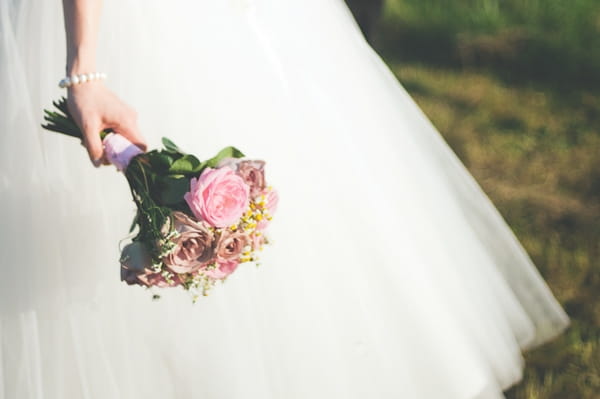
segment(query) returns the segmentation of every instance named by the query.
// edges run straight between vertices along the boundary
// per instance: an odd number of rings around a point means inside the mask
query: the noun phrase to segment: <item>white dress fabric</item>
[[[269,232],[274,244],[264,249],[259,267],[247,263],[194,305],[186,292],[178,289],[157,290],[163,298],[153,302],[151,291],[120,282],[118,258],[135,211],[125,179],[112,167],[93,168],[78,140],[41,130],[42,110],[65,93],[56,86],[64,73],[65,45],[62,10],[58,1],[8,0],[0,2],[0,170],[0,399],[100,398],[311,399],[321,398],[486,399],[503,397],[502,391],[522,378],[522,351],[546,342],[564,330],[569,320],[515,236],[479,186],[363,37],[342,0],[288,0],[104,1],[98,47],[98,69],[108,73],[106,85],[138,110],[141,128],[151,148],[157,148],[163,135],[203,159],[227,145],[235,145],[251,157],[267,160],[267,180],[280,191],[280,205]]]

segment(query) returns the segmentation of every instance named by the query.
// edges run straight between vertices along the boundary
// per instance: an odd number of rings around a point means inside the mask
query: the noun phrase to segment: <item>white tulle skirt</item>
[[[138,110],[141,128],[154,149],[163,135],[204,159],[226,145],[235,145],[251,157],[267,160],[267,179],[280,191],[280,207],[269,231],[274,244],[264,250],[260,267],[246,264],[193,306],[187,292],[166,289],[155,302],[150,291],[120,282],[118,257],[135,211],[125,179],[112,167],[93,168],[79,141],[40,129],[42,110],[63,94],[56,84],[64,74],[65,46],[62,10],[58,2],[23,0],[0,1],[0,250],[2,254],[0,286],[0,398],[273,398],[375,398],[434,399],[501,398],[503,390],[522,378],[522,350],[541,344],[562,331],[570,322],[506,223],[446,143],[363,38],[342,0],[289,0],[104,1],[97,67],[108,74],[107,85]]]

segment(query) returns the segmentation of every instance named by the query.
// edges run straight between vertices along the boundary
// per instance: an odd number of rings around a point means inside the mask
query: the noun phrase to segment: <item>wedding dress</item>
[[[118,258],[135,211],[125,179],[112,167],[93,168],[78,141],[40,129],[43,110],[64,93],[56,85],[64,73],[65,45],[62,10],[58,2],[11,0],[0,2],[0,201],[2,272],[0,283],[0,398],[288,398],[379,398],[430,399],[502,398],[502,391],[522,378],[522,351],[548,341],[564,330],[570,321],[506,223],[446,143],[364,39],[342,0],[301,0],[105,1],[102,15],[97,58],[99,70],[108,73],[106,85],[138,110],[141,129],[154,149],[165,135],[184,149],[206,159],[225,145],[235,145],[251,157],[267,160],[267,179],[280,191],[280,205],[269,231],[273,243],[263,251],[260,266],[244,265],[194,305],[184,290],[166,288],[155,302],[150,291],[120,282]]]

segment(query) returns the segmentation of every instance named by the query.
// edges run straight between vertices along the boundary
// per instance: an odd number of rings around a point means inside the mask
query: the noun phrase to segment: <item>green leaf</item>
[[[42,127],[48,130],[64,134],[81,139],[83,137],[81,131],[70,117],[59,114],[61,113],[53,112],[48,110],[44,110],[44,119],[47,123],[46,125],[42,125]]]
[[[167,150],[171,152],[178,152],[176,153],[187,154],[182,150],[172,141],[166,137],[162,137],[162,143],[163,145],[166,149]]]
[[[186,154],[173,162],[169,169],[169,174],[189,174],[198,172],[201,165],[201,162],[194,156],[190,154]]]
[[[189,179],[183,175],[167,175],[169,176],[164,176],[158,179],[157,184],[157,194],[161,203],[165,205],[173,205],[182,202],[184,194],[189,191],[190,186]]]
[[[162,151],[160,152],[156,150],[149,151],[145,155],[152,167],[151,169],[159,173],[166,173],[170,168],[174,161],[174,159],[170,152]]]
[[[225,158],[241,158],[245,156],[241,151],[236,148],[232,146],[229,146],[224,148],[214,157],[206,161],[202,165],[202,169],[205,167],[209,167],[213,168],[217,166],[219,162]]]

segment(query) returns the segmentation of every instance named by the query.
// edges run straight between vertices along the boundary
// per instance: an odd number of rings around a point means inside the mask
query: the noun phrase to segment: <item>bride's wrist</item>
[[[68,58],[66,66],[66,75],[69,76],[88,73],[95,72],[96,70],[96,65],[95,58],[90,56],[86,57],[80,56],[74,56]]]
[[[76,64],[70,65],[72,66],[67,65],[66,70],[66,76],[80,75],[83,74],[91,73],[96,71],[96,67],[94,63],[90,63],[88,64]]]
[[[106,74],[100,72],[96,70],[95,57],[90,55],[90,52],[74,51],[70,51],[68,54],[66,68],[66,74],[63,79],[59,82],[59,87],[71,89],[81,86],[81,84],[97,86],[102,80],[106,78]]]

